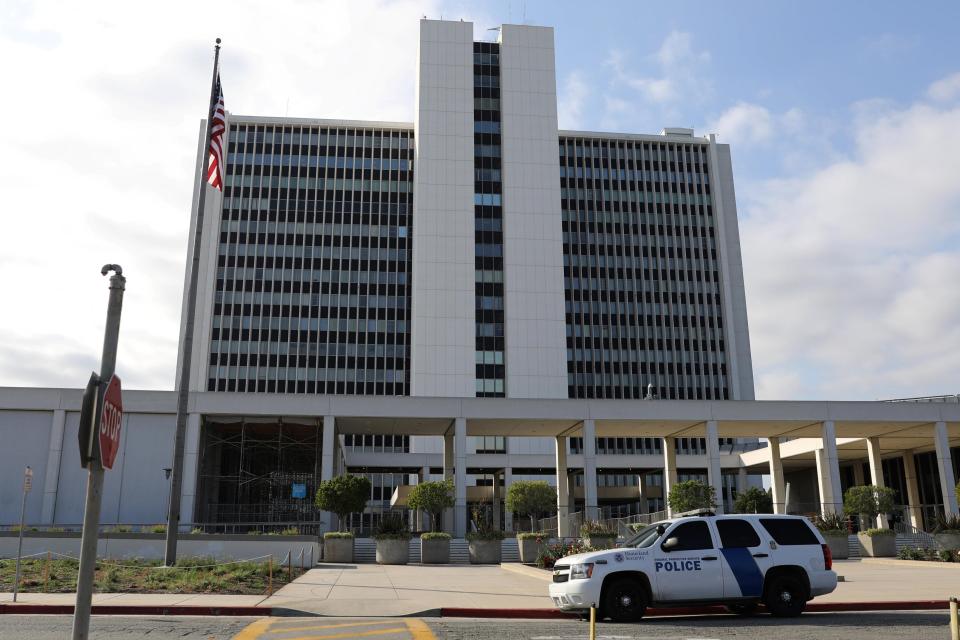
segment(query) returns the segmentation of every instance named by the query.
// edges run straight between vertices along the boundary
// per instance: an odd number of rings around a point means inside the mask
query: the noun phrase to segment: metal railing
[[[320,535],[320,522],[290,521],[270,522],[227,522],[201,523],[181,522],[179,528],[180,534],[243,534],[290,535]],[[99,533],[166,533],[166,523],[139,523],[115,522],[113,523],[99,523]],[[28,533],[81,533],[83,523],[57,523],[55,524],[24,524],[24,531]],[[20,526],[16,524],[0,524],[0,531],[17,531]]]

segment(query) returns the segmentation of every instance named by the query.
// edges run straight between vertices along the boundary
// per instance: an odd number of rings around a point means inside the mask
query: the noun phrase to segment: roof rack
[[[687,511],[675,513],[674,512],[673,517],[686,517],[699,516],[703,517],[714,516],[717,514],[715,512],[709,509],[694,509]]]

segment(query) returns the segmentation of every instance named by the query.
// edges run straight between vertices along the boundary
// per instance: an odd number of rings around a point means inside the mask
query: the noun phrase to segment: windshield
[[[644,548],[652,546],[660,536],[658,532],[658,527],[665,527],[671,523],[668,522],[658,522],[650,525],[641,530],[634,536],[626,541],[623,545],[625,547]]]

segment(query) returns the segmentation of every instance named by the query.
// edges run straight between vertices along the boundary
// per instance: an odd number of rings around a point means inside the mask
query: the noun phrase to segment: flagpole
[[[193,344],[199,269],[204,212],[213,118],[217,104],[217,83],[219,56],[221,39],[217,37],[205,136],[197,182],[199,188],[198,203],[188,290],[185,328],[181,347],[179,381],[177,392],[177,408],[173,463],[172,467],[166,535],[165,566],[173,566],[176,562],[181,497],[183,465]]]

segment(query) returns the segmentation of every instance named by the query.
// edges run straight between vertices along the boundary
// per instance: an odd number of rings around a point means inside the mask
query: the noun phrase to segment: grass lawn
[[[179,561],[174,568],[161,568],[161,561],[113,560],[98,560],[95,576],[94,591],[98,593],[122,592],[131,593],[176,593],[267,594],[270,568],[267,563],[244,562],[206,566],[217,563],[213,558],[192,558]],[[78,562],[70,559],[51,559],[45,573],[46,558],[33,558],[22,561],[20,592],[72,593],[76,591]],[[0,563],[0,592],[12,592],[15,574],[15,559],[2,559]],[[280,569],[275,562],[273,569],[273,588],[274,592],[287,583],[287,568]],[[299,568],[294,566],[293,578],[300,576]]]

